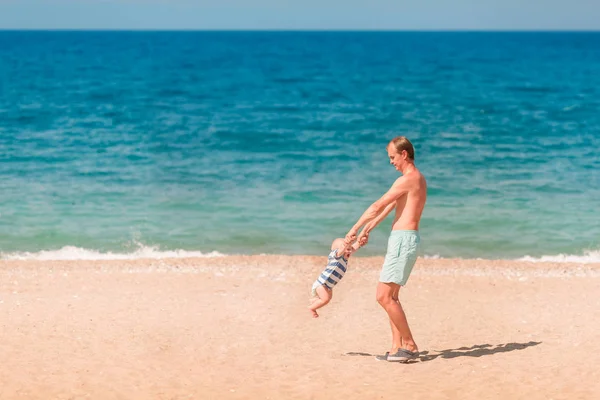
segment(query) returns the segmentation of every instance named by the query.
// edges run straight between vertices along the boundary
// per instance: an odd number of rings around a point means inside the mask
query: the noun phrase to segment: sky
[[[319,0],[0,0],[0,29],[95,29],[158,30],[600,30],[600,0]]]

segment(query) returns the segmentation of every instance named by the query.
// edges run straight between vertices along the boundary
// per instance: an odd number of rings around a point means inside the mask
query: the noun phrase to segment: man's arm
[[[371,221],[365,225],[365,227],[361,233],[361,234],[365,233],[367,234],[369,233],[390,214],[392,210],[394,210],[396,206],[396,202],[391,202],[393,203],[388,204],[382,212],[375,218]]]
[[[408,193],[408,181],[403,177],[399,177],[394,183],[388,191],[378,200],[371,205],[363,214],[351,229],[346,236],[346,242],[353,242],[355,239],[359,229],[368,222],[373,220],[385,210],[390,204],[394,204],[396,200],[407,193]]]
[[[368,236],[371,231],[390,214],[392,210],[396,207],[396,203],[392,202],[387,206],[385,208],[379,215],[365,225],[363,229],[358,236],[357,241],[362,246],[366,245],[368,241]]]

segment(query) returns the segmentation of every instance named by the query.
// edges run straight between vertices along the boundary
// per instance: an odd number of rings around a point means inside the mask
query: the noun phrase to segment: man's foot
[[[387,361],[394,362],[398,362],[405,363],[412,360],[416,360],[417,359],[419,355],[419,351],[411,351],[404,349],[398,349],[396,353],[390,354],[387,357]]]
[[[309,311],[310,311],[313,318],[318,318],[319,316],[316,310],[314,310],[310,308],[309,307]]]

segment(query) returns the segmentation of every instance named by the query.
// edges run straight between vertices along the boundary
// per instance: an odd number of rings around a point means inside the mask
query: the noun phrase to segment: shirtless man
[[[385,259],[378,284],[376,297],[378,302],[388,314],[392,332],[392,349],[383,356],[376,356],[380,360],[404,362],[418,358],[418,348],[413,338],[404,312],[398,298],[400,287],[405,285],[416,261],[420,239],[419,232],[419,223],[426,201],[427,187],[425,178],[414,164],[414,147],[408,139],[402,136],[392,139],[387,147],[390,163],[402,174],[384,195],[367,209],[346,236],[346,243],[352,243],[356,238],[362,247],[367,243],[370,231],[395,208],[396,210]],[[358,231],[364,226],[357,239]]]

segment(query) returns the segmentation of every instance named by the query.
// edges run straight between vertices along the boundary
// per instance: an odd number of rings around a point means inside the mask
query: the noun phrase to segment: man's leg
[[[387,313],[392,324],[392,331],[395,326],[400,336],[400,345],[397,341],[397,338],[393,338],[394,346],[403,346],[401,347],[393,348],[391,353],[396,352],[399,348],[403,348],[412,352],[417,352],[418,350],[417,346],[413,339],[412,334],[408,325],[405,314],[398,300],[394,298],[394,293],[399,293],[399,284],[379,282],[377,288],[377,300]]]
[[[402,337],[399,331],[396,327],[390,318],[390,325],[392,332],[392,348],[395,352],[399,348],[403,348]],[[400,285],[394,285],[397,286],[394,290],[392,294],[392,298],[395,302],[399,304],[399,295]]]

